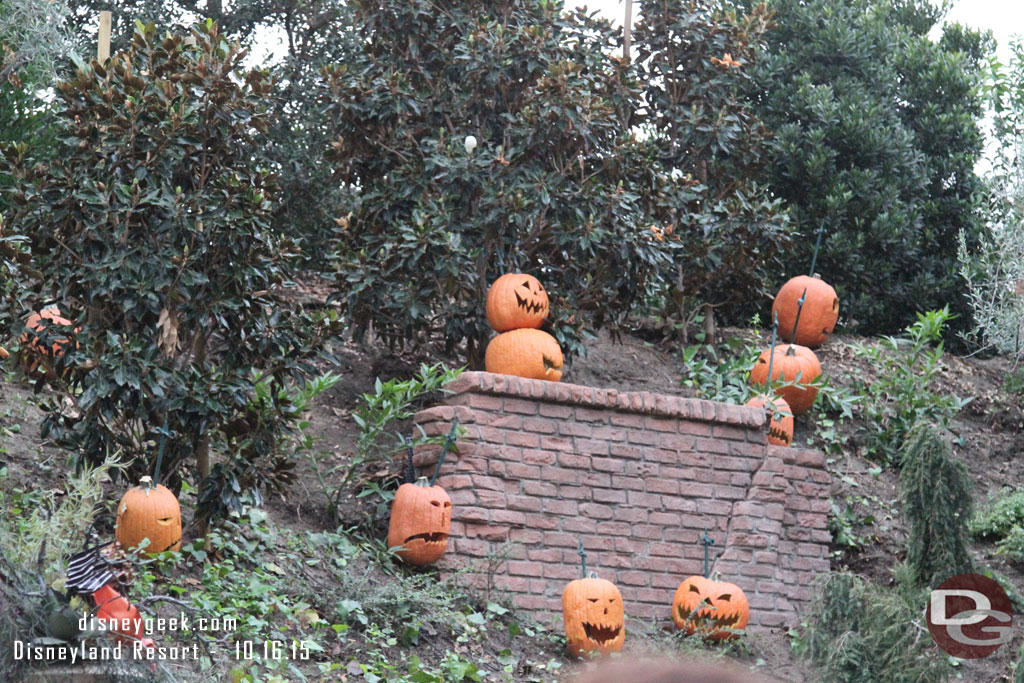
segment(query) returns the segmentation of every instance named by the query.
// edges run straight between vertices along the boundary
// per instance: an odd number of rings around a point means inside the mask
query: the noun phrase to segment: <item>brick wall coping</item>
[[[554,403],[615,410],[623,412],[733,425],[750,428],[761,428],[767,419],[763,408],[733,405],[705,400],[645,392],[622,391],[540,380],[468,370],[444,387],[451,394],[476,393],[515,397]]]

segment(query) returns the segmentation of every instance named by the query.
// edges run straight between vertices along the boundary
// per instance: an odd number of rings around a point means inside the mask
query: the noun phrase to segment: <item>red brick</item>
[[[465,536],[469,538],[481,538],[492,541],[497,541],[502,542],[508,539],[509,533],[509,526],[478,524],[466,524],[465,531]],[[502,511],[493,511],[492,514],[496,514]]]
[[[558,423],[557,429],[559,434],[564,436],[590,438],[594,429],[589,423],[582,423],[565,421]]]
[[[505,440],[508,445],[526,448],[536,448],[540,446],[541,440],[536,434],[522,431],[508,431],[505,436]]]
[[[457,489],[448,491],[453,506],[458,507],[466,508],[473,505],[477,502],[477,496],[474,489]]]
[[[544,541],[545,545],[550,547],[554,546],[559,547],[572,547],[574,548],[578,546],[578,539],[577,535],[568,533],[561,532],[549,531],[544,534]]]
[[[494,584],[497,589],[510,592],[525,593],[529,590],[529,584],[528,579],[521,577],[515,577],[497,573],[494,577]]]
[[[580,568],[562,564],[546,564],[543,568],[543,575],[545,579],[552,579],[566,582],[571,581],[580,577]]]
[[[558,493],[558,487],[552,483],[544,481],[537,481],[527,480],[522,483],[524,493],[530,496],[557,497]]]
[[[608,520],[613,518],[612,508],[607,506],[594,503],[581,503],[578,509],[581,516],[589,517],[594,519],[603,520]]]
[[[578,408],[574,411],[577,421],[607,423],[609,414],[608,411],[600,409],[584,408]]]
[[[545,514],[574,516],[578,514],[578,504],[574,501],[566,501],[554,499],[545,499],[543,503],[543,510]]]
[[[675,419],[655,417],[648,417],[645,421],[645,429],[656,432],[666,432],[675,433],[678,431],[679,421]]]
[[[591,470],[591,457],[569,453],[561,453],[558,457],[558,463],[561,467],[585,471]]]
[[[510,530],[509,535],[509,540],[515,542],[525,544],[537,544],[542,542],[543,538],[543,532],[537,529],[531,528],[515,528]]]
[[[604,426],[594,427],[592,436],[595,439],[612,442],[625,441],[626,439],[627,431],[622,428]],[[590,436],[589,434],[579,436]]]
[[[631,430],[628,434],[628,440],[630,443],[642,445],[653,446],[659,445],[660,441],[660,435],[655,432]]]
[[[460,505],[456,504],[453,508],[453,515],[460,521],[466,523],[488,523],[491,510],[481,507],[477,507],[469,505]]]
[[[631,490],[642,491],[644,488],[644,483],[642,479],[637,477],[620,475],[615,475],[613,474],[611,478],[613,488],[624,490]]]
[[[645,587],[650,585],[650,577],[648,573],[641,571],[618,571],[616,577],[617,583],[632,586],[638,586]]]
[[[573,453],[574,449],[572,439],[564,437],[545,436],[540,438],[541,447],[546,450],[556,451],[568,453]]]
[[[527,557],[531,562],[542,563],[560,564],[562,560],[562,551],[558,549],[546,548],[529,548],[527,551]]]
[[[576,452],[586,455],[605,456],[609,454],[609,442],[601,440],[576,438]]]
[[[626,471],[626,462],[620,459],[593,456],[590,460],[590,466],[595,470],[600,472],[621,473]]]
[[[554,418],[563,419],[571,417],[573,414],[573,408],[569,406],[549,403],[541,403],[539,411],[540,415]]]
[[[607,487],[611,486],[611,476],[602,472],[589,472],[585,473],[581,473],[579,477],[579,484],[583,486],[596,487]]]
[[[539,405],[537,401],[514,398],[504,398],[503,408],[506,412],[513,413],[517,413],[525,415],[537,415]]]
[[[504,480],[496,477],[478,474],[474,474],[472,477],[472,484],[474,488],[498,491],[505,491]]]
[[[680,495],[685,497],[709,499],[713,497],[715,489],[711,485],[690,481],[684,481],[679,484]]]
[[[520,479],[541,479],[541,470],[540,466],[522,463],[512,462],[508,462],[505,468],[508,477]]]
[[[641,507],[650,510],[658,510],[662,508],[662,498],[660,495],[630,490],[627,495],[630,506]]]
[[[712,425],[704,422],[696,422],[680,420],[678,426],[678,433],[683,434],[701,437],[710,437],[712,433]]]
[[[491,519],[492,523],[496,523],[508,525],[521,526],[526,526],[526,517],[523,512],[512,510],[505,510],[497,509],[491,511]]]
[[[652,493],[667,494],[675,496],[679,494],[679,483],[671,479],[649,479],[646,483],[646,490]]]
[[[511,575],[535,577],[539,577],[543,576],[543,566],[541,563],[529,561],[508,561],[508,571]]]
[[[596,503],[622,505],[627,504],[627,492],[622,490],[605,488],[594,488],[592,499]]]
[[[593,519],[589,519],[580,517],[570,517],[561,521],[561,529],[566,532],[577,533],[596,533],[598,530],[598,522]],[[608,523],[602,523],[602,530],[604,525]]]
[[[610,422],[612,425],[632,428],[643,428],[644,424],[644,419],[642,415],[626,413],[612,413],[610,416]]]
[[[647,449],[641,447],[628,445],[617,443],[609,443],[609,451],[611,455],[622,458],[637,459],[644,459]]]
[[[556,461],[556,454],[550,451],[531,449],[524,449],[522,453],[522,461],[529,464],[548,465],[553,465]]]
[[[643,509],[635,508],[620,507],[614,509],[614,520],[629,523],[645,523],[649,514],[647,510]]]
[[[579,480],[581,469],[572,469],[561,467],[552,467],[544,470],[543,476],[545,480],[555,483],[566,483],[577,484]]]
[[[527,513],[527,526],[531,528],[549,530],[558,528],[559,523],[557,519],[548,514],[536,513]]]
[[[590,501],[592,494],[592,487],[567,484],[559,486],[559,496],[564,499],[580,501],[581,500]]]

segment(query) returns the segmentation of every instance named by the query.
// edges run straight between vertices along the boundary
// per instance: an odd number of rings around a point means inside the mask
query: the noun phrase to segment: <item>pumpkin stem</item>
[[[807,288],[805,288],[799,300],[798,298],[798,312],[794,324],[790,339],[792,344],[795,340],[798,326],[802,311],[802,308],[806,299]]]
[[[428,488],[432,486],[426,476],[422,476],[415,480],[415,486]]]
[[[431,486],[437,480],[446,455],[454,442],[455,436],[459,426],[459,420],[457,416],[453,420],[451,428],[448,434],[445,438],[440,456],[433,475],[430,480]]]
[[[142,476],[139,481],[139,485],[147,494],[156,487],[152,478],[148,476]]]
[[[772,329],[772,335],[770,349],[770,353],[768,373],[766,386],[770,386],[772,379],[772,373],[775,347],[777,339],[778,319],[778,313],[775,311]]]
[[[709,550],[710,546],[715,545],[715,541],[709,536],[707,528],[705,526],[704,535],[699,541],[704,545],[704,561],[703,576],[708,579],[709,573]]]
[[[583,545],[582,540],[579,536],[578,538],[579,548],[577,552],[581,558],[582,572],[582,577],[587,579],[586,558],[586,552]]]
[[[822,239],[824,228],[824,224],[821,223],[817,232],[817,236],[816,245],[813,254],[810,269],[809,276],[813,278],[816,263]]]

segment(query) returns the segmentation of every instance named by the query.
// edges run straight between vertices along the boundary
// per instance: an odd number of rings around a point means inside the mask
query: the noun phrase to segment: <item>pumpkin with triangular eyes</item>
[[[765,407],[768,401],[766,396],[760,395],[749,400],[745,405],[760,408],[765,408],[765,412],[769,414],[770,418],[767,434],[767,440],[769,444],[781,446],[791,446],[794,432],[794,421],[789,404],[780,396],[776,396],[770,401],[775,410]]]
[[[621,595],[617,587],[610,581],[592,575],[588,578],[575,579],[566,586],[562,594],[563,616],[569,650],[575,657],[585,653],[598,652],[603,655],[621,651],[625,638],[624,607]]]
[[[406,563],[419,566],[431,564],[439,559],[446,551],[451,527],[451,499],[442,487],[430,485],[426,477],[421,477],[414,483],[402,484],[396,493],[392,506],[387,543],[390,548],[399,548],[395,553]]]
[[[115,536],[120,545],[127,549],[136,548],[144,539],[149,538],[149,544],[144,551],[148,556],[170,550],[175,551],[181,549],[182,527],[180,505],[174,493],[162,485],[154,485],[151,477],[142,477],[140,481],[140,485],[131,489],[124,494],[118,506],[115,527]]]
[[[488,292],[486,304],[486,314],[489,322],[493,329],[499,332],[525,328],[540,328],[548,316],[549,308],[549,298],[541,283],[531,275],[516,273],[501,275],[492,285]]]
[[[737,631],[743,630],[749,621],[749,606],[746,596],[739,587],[731,583],[711,580],[702,576],[690,576],[681,583],[674,596],[672,615],[675,625],[690,635],[697,633],[707,639],[716,641],[733,639],[738,637]]]

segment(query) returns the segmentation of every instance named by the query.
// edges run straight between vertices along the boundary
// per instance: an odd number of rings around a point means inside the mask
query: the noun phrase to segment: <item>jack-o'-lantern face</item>
[[[448,495],[441,486],[431,486],[424,476],[413,483],[402,484],[396,493],[392,507],[388,537],[388,546],[402,548],[396,552],[403,561],[418,566],[430,564],[438,560],[446,551],[451,527],[451,503]]]
[[[488,293],[486,307],[487,318],[494,330],[501,332],[516,329],[541,327],[549,312],[549,298],[541,283],[531,275],[516,273],[502,275],[491,286]]]
[[[563,358],[560,346],[555,338],[542,330],[530,329],[515,329],[498,335],[489,342],[485,355],[485,368],[489,372],[542,380],[561,381],[563,366]]]
[[[624,609],[621,594],[615,585],[608,580],[591,577],[572,581],[564,589],[562,598],[564,622],[569,651],[575,656],[592,652],[599,652],[603,655],[621,651],[625,638]]]
[[[179,550],[181,546],[182,530],[180,506],[174,493],[162,485],[153,486],[152,481],[149,477],[144,477],[138,486],[125,493],[117,508],[115,535],[121,546],[128,549],[137,547],[145,538],[149,538],[149,544],[144,551],[148,556],[170,550]]]
[[[778,413],[785,413],[789,415],[776,414],[766,408],[766,412],[772,413],[768,426],[767,439],[770,444],[782,446],[791,446],[794,432],[794,419],[788,404],[781,396],[777,396],[771,401]],[[761,408],[766,406],[766,397],[762,395],[751,399],[745,405]]]
[[[736,631],[742,631],[749,621],[749,605],[744,593],[739,587],[732,583],[715,581],[699,576],[691,576],[683,581],[675,593],[673,604],[673,620],[678,628],[684,630],[689,634],[699,633],[709,640],[725,640],[738,638]]]

